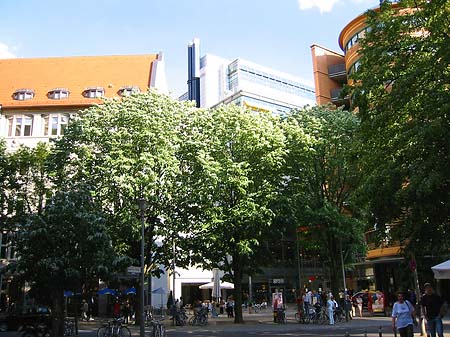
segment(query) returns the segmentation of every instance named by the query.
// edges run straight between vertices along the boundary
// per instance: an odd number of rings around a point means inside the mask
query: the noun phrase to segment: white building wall
[[[213,55],[207,54],[202,59],[203,66],[200,70],[200,106],[206,108],[211,107],[224,98],[224,93],[226,89],[226,68],[230,61]]]

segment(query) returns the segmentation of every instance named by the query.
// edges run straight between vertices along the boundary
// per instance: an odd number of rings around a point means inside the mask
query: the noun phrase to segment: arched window
[[[66,88],[55,88],[51,90],[47,93],[48,98],[58,100],[68,98],[70,94],[70,91]]]
[[[99,98],[104,96],[105,92],[104,88],[102,87],[89,87],[84,90],[83,95],[86,98]]]
[[[124,97],[125,96],[129,96],[135,93],[139,93],[140,92],[140,88],[136,86],[124,86],[120,88],[118,92],[119,95]]]
[[[29,100],[34,98],[35,93],[33,89],[21,88],[23,89],[17,89],[13,94],[13,99],[22,101],[23,100]]]

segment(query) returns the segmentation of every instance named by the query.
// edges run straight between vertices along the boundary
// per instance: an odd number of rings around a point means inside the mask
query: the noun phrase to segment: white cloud
[[[333,9],[334,5],[340,2],[342,2],[342,0],[298,0],[300,10],[306,10],[311,9],[315,7],[317,7],[321,13],[328,12],[329,12]],[[356,3],[370,2],[367,0],[351,0],[351,2]]]
[[[319,9],[321,13],[331,11],[333,7],[339,0],[298,0],[300,10],[304,10],[311,9],[315,7]]]
[[[15,56],[7,45],[3,43],[0,43],[0,59],[14,58],[17,56]]]

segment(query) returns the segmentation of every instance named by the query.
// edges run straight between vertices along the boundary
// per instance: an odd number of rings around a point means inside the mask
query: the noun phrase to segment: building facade
[[[150,88],[157,88],[163,92],[167,92],[163,54],[149,55],[107,56],[40,58],[26,58],[4,59],[0,60],[0,72],[2,76],[0,83],[0,136],[6,140],[8,148],[12,150],[21,145],[34,146],[39,142],[48,142],[49,139],[63,135],[71,116],[80,110],[101,102],[102,97],[119,97],[128,95],[133,92],[146,91]]]
[[[222,104],[235,104],[251,110],[265,111],[277,114],[284,114],[294,108],[301,108],[307,105],[315,105],[315,94],[313,84],[290,74],[285,73],[245,60],[240,58],[229,60],[210,54],[200,57],[198,38],[189,45],[189,50],[195,51],[189,53],[188,93],[181,96],[181,100],[187,99],[194,100],[198,99],[197,106],[204,108],[213,107]],[[196,95],[189,94],[195,91]]]

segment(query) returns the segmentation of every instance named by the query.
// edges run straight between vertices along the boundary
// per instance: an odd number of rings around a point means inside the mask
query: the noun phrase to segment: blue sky
[[[339,51],[337,40],[341,30],[349,21],[369,8],[378,6],[379,0],[162,0],[0,0],[0,11],[2,15],[0,22],[0,57],[43,57],[93,55],[145,54],[163,51],[166,61],[166,72],[170,91],[175,97],[186,90],[187,70],[187,45],[195,36],[201,40],[201,54],[210,53],[230,59],[240,57],[312,81],[312,65],[310,49],[311,44],[316,43]]]

